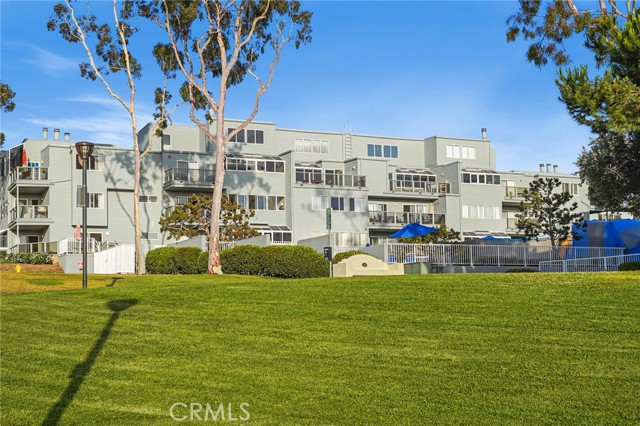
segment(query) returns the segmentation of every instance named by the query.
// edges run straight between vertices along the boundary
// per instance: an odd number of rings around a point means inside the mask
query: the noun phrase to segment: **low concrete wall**
[[[324,254],[324,247],[330,246],[330,242],[329,235],[328,234],[320,236],[306,239],[298,241],[298,245],[301,245],[311,247],[319,253]]]
[[[253,245],[261,247],[265,247],[270,245],[271,240],[269,234],[263,234],[265,235],[261,235],[254,237],[242,240],[240,240],[236,242],[236,246],[243,245]]]
[[[197,247],[204,251],[208,251],[208,243],[205,236],[197,236],[184,240],[178,241],[173,243],[167,244],[167,246],[176,247]]]
[[[373,276],[396,275],[404,275],[404,265],[400,264],[388,264],[370,255],[357,254],[339,262],[333,266],[333,277]]]
[[[82,254],[63,254],[58,257],[59,264],[62,268],[65,273],[80,273],[83,271],[78,268],[78,264],[82,259]],[[92,274],[94,270],[93,261],[93,254],[88,254],[87,259],[88,266],[87,272]]]

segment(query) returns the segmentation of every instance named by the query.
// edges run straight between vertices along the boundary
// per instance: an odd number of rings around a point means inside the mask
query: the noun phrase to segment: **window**
[[[296,167],[296,183],[322,183],[322,169],[318,168],[306,168]]]
[[[564,183],[562,185],[562,192],[567,192],[572,196],[574,196],[578,194],[578,186],[580,185],[573,183],[574,184]]]
[[[284,173],[284,161],[280,160],[275,160],[260,158],[240,158],[229,156],[227,156],[225,160],[225,169],[231,171],[253,171],[273,173]]]
[[[445,149],[447,158],[464,159],[476,159],[476,147],[472,146],[447,145]]]
[[[409,173],[404,172],[396,174],[395,185],[395,190],[404,191],[414,191],[435,192],[437,191],[436,176],[430,173]]]
[[[367,144],[367,154],[369,157],[386,158],[398,158],[398,147],[394,145],[387,145],[371,144]]]
[[[345,198],[343,197],[331,197],[331,206],[332,210],[339,211],[344,211],[345,209]]]
[[[245,129],[244,129],[242,130],[241,130],[236,134],[228,141],[232,142],[245,143]],[[235,129],[236,128],[228,128],[228,130],[227,134],[228,134],[232,133]]]
[[[175,204],[176,205],[178,205],[187,203],[189,201],[189,197],[187,196],[178,196],[174,198]]]
[[[87,208],[100,209],[104,208],[103,199],[103,193],[88,193],[87,200]],[[82,187],[78,185],[78,192],[77,207],[82,207]]]
[[[501,180],[500,179],[500,175],[493,174],[464,172],[462,175],[462,182],[465,183],[483,184],[496,185],[500,185]]]
[[[156,203],[157,201],[157,196],[152,196],[140,195],[139,198],[139,202],[144,203]]]
[[[331,207],[330,200],[331,199],[327,196],[312,196],[312,210],[324,210],[327,208]]]
[[[323,154],[328,154],[328,140],[320,139],[311,139],[301,138],[295,140],[295,151],[298,152],[314,153]]]
[[[350,196],[349,201],[349,211],[354,212],[365,212],[366,210],[366,200],[363,198],[351,198]]]
[[[258,144],[262,144],[264,143],[264,139],[263,132],[262,130],[246,129],[246,130],[247,143]]]
[[[171,135],[165,134],[163,134],[161,138],[162,138],[162,145],[164,149],[171,149]]]
[[[103,170],[104,156],[93,155],[88,158],[87,169],[90,170],[95,170],[99,171]],[[76,169],[82,170],[82,165],[79,157],[76,153]]]
[[[502,212],[500,206],[469,205],[462,205],[462,217],[470,219],[501,219]]]
[[[285,206],[285,197],[283,196],[250,195],[229,194],[229,200],[233,203],[237,203],[240,208],[256,210],[284,210]]]

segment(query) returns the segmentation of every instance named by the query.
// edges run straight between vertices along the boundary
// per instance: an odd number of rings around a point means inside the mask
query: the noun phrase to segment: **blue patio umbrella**
[[[435,232],[438,232],[438,229],[429,227],[419,224],[415,223],[411,223],[406,225],[398,231],[390,235],[390,238],[408,238],[425,235]]]

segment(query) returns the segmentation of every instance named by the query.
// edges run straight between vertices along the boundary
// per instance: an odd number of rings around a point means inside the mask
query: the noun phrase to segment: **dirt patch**
[[[38,265],[24,264],[20,264],[21,270],[23,272],[51,273],[63,273],[62,268],[58,265]],[[17,264],[13,263],[2,263],[0,266],[0,271],[15,272]]]

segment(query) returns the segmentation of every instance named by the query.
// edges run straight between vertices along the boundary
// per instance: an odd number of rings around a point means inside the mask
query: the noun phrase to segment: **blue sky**
[[[505,43],[505,21],[517,8],[517,2],[456,1],[440,2],[326,2],[305,2],[306,8],[313,11],[313,42],[299,50],[288,48],[283,54],[272,86],[262,99],[258,120],[274,122],[280,127],[341,132],[347,123],[355,133],[419,138],[433,136],[480,137],[480,128],[485,127],[496,151],[498,170],[536,170],[538,163],[559,164],[562,172],[576,172],[575,160],[590,136],[588,130],[573,123],[558,97],[553,66],[539,70],[525,61],[525,43]],[[0,5],[0,78],[17,92],[15,112],[2,115],[1,129],[7,136],[5,147],[20,143],[25,138],[39,138],[43,126],[71,133],[71,139],[131,146],[130,123],[125,110],[110,99],[101,84],[84,80],[79,75],[77,64],[86,58],[79,45],[70,45],[45,27],[55,2],[1,0]],[[151,119],[153,88],[158,85],[157,66],[145,52],[143,56],[143,78],[138,84],[137,105],[140,125]],[[231,118],[244,118],[249,112],[255,85],[249,81],[231,92],[226,114]],[[139,35],[140,46],[155,43],[160,33],[145,28]],[[174,116],[175,124],[190,124],[184,109]],[[582,48],[573,58],[576,63],[589,62],[589,57]],[[93,0],[94,10],[107,9],[111,2]]]

